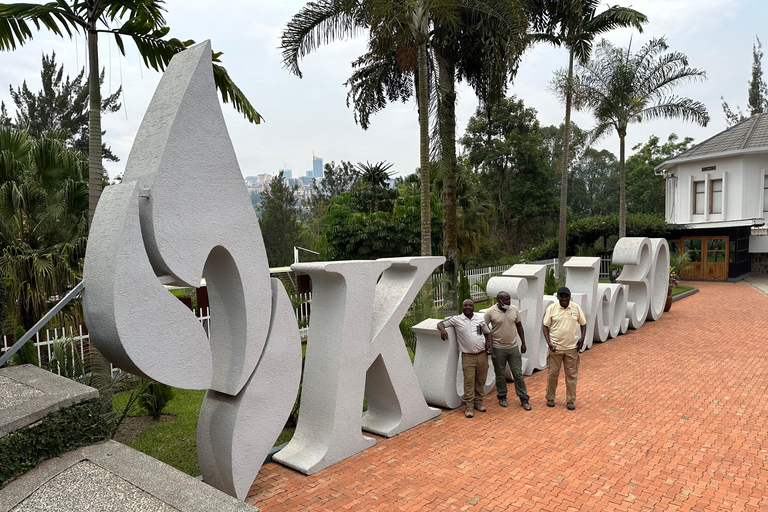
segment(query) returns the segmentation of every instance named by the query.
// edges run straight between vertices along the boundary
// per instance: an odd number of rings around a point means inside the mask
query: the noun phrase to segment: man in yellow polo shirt
[[[560,287],[557,293],[558,302],[552,304],[548,307],[543,320],[543,333],[549,349],[547,357],[548,378],[547,383],[546,398],[548,407],[553,407],[561,365],[565,374],[567,410],[574,410],[580,358],[579,353],[583,345],[586,332],[586,320],[582,309],[575,303],[571,302],[571,291],[566,287]]]

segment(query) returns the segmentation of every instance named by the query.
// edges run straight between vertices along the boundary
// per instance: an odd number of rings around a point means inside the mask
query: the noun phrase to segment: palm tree
[[[123,36],[132,38],[146,65],[160,72],[167,66],[173,55],[193,44],[193,40],[164,39],[170,30],[165,25],[163,0],[57,0],[46,4],[0,4],[0,51],[13,50],[33,38],[32,25],[37,29],[44,27],[60,36],[72,36],[73,31],[87,33],[89,69],[89,214],[88,218],[90,226],[103,185],[101,111],[101,101],[99,83],[98,38],[100,33],[112,34],[120,51],[125,55]],[[214,79],[225,103],[231,101],[235,109],[242,113],[246,119],[258,125],[262,118],[220,64],[220,53],[213,53]]]
[[[383,0],[319,0],[307,4],[288,23],[282,37],[283,60],[285,67],[298,76],[302,76],[298,63],[300,59],[323,44],[369,31],[369,51],[354,63],[359,70],[352,78],[353,82],[361,80],[374,85],[376,92],[368,97],[371,89],[367,89],[356,101],[360,106],[355,117],[364,129],[368,126],[370,114],[382,108],[386,101],[385,97],[405,100],[409,95],[410,81],[402,76],[414,71],[409,63],[416,63],[417,101],[419,108],[421,188],[421,255],[431,256],[431,226],[429,180],[429,100],[427,51],[429,42],[430,9],[444,0],[391,1]],[[380,87],[388,87],[381,73],[386,73],[389,79],[401,80],[396,86],[389,88],[385,96]],[[416,59],[396,58],[413,52],[417,51]],[[376,67],[382,59],[388,59],[385,67]],[[355,85],[350,93],[354,99]]]
[[[625,140],[629,123],[660,119],[678,118],[706,126],[710,119],[704,104],[686,97],[671,95],[675,87],[688,81],[705,79],[705,71],[689,67],[687,57],[679,52],[667,52],[668,47],[664,38],[651,40],[633,55],[629,49],[617,48],[603,38],[598,46],[593,59],[578,67],[576,85],[578,90],[579,108],[586,108],[593,112],[598,124],[593,132],[593,140],[615,130],[620,139],[620,218],[619,237],[626,236],[626,193]]]
[[[617,6],[611,6],[598,14],[596,11],[600,0],[575,0],[571,1],[553,0],[527,0],[535,32],[531,36],[533,40],[547,42],[557,46],[565,46],[569,52],[569,61],[564,93],[566,106],[565,119],[565,129],[561,167],[561,180],[558,263],[561,270],[564,266],[566,255],[567,191],[570,144],[571,114],[573,95],[573,77],[574,57],[581,63],[588,62],[594,39],[599,35],[620,27],[633,27],[642,32],[642,24],[647,22],[647,16],[633,9]],[[565,279],[565,272],[559,272],[559,280],[563,283]]]
[[[438,139],[437,148],[440,154],[438,169],[443,176],[444,226],[444,253],[446,260],[444,271],[449,288],[444,295],[450,307],[458,304],[458,264],[461,258],[459,247],[459,210],[457,199],[456,117],[455,106],[457,97],[455,85],[457,79],[466,79],[474,89],[482,104],[489,109],[503,99],[510,79],[515,75],[519,61],[529,41],[526,32],[528,21],[519,3],[491,0],[481,3],[464,1],[455,9],[456,19],[453,23],[435,23],[434,49],[438,72]]]
[[[12,128],[0,128],[0,268],[0,272],[8,289],[8,304],[13,321],[28,330],[48,308],[50,297],[62,295],[81,279],[87,229],[88,194],[87,185],[87,162],[80,158],[80,153],[66,147],[67,132],[49,132],[36,139]]]

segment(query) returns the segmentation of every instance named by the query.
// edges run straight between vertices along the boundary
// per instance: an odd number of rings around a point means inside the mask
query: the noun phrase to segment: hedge
[[[10,479],[28,471],[43,461],[80,447],[109,439],[109,431],[106,423],[100,413],[100,404],[98,399],[93,399],[50,413],[32,427],[24,427],[0,438],[0,489]]]
[[[604,241],[612,237],[617,237],[619,230],[619,215],[618,213],[605,216],[586,217],[572,222],[567,226],[566,245],[566,255],[576,255],[579,247],[592,247],[602,237]],[[653,238],[662,238],[666,236],[668,231],[664,216],[648,214],[628,214],[626,223],[627,237],[638,236]],[[535,261],[558,257],[558,237],[553,237],[536,247],[528,251],[525,256],[526,261]]]

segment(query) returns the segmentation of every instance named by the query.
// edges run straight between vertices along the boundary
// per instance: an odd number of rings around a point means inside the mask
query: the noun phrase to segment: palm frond
[[[284,66],[299,77],[303,76],[299,67],[298,61],[312,51],[323,45],[341,38],[352,37],[359,34],[368,27],[369,21],[366,16],[363,3],[353,0],[321,0],[314,2],[310,2],[297,13],[288,23],[283,32],[281,46]]]
[[[43,5],[22,3],[10,4],[0,4],[0,51],[16,50],[17,45],[22,46],[32,38],[33,34],[30,24],[38,30],[43,27],[62,37],[66,35],[71,37],[73,32],[85,31],[86,27],[82,20],[73,14],[66,6],[62,7],[59,2],[52,2]]]

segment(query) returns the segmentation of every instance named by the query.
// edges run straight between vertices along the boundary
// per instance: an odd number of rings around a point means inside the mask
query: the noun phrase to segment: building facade
[[[768,214],[768,114],[758,114],[721,132],[658,166],[655,172],[666,179],[665,215],[671,231],[669,239],[671,250],[691,250],[691,263],[683,275],[683,279],[706,280],[739,280],[753,273],[768,273],[768,269],[763,262],[768,252],[768,237],[764,228]]]

